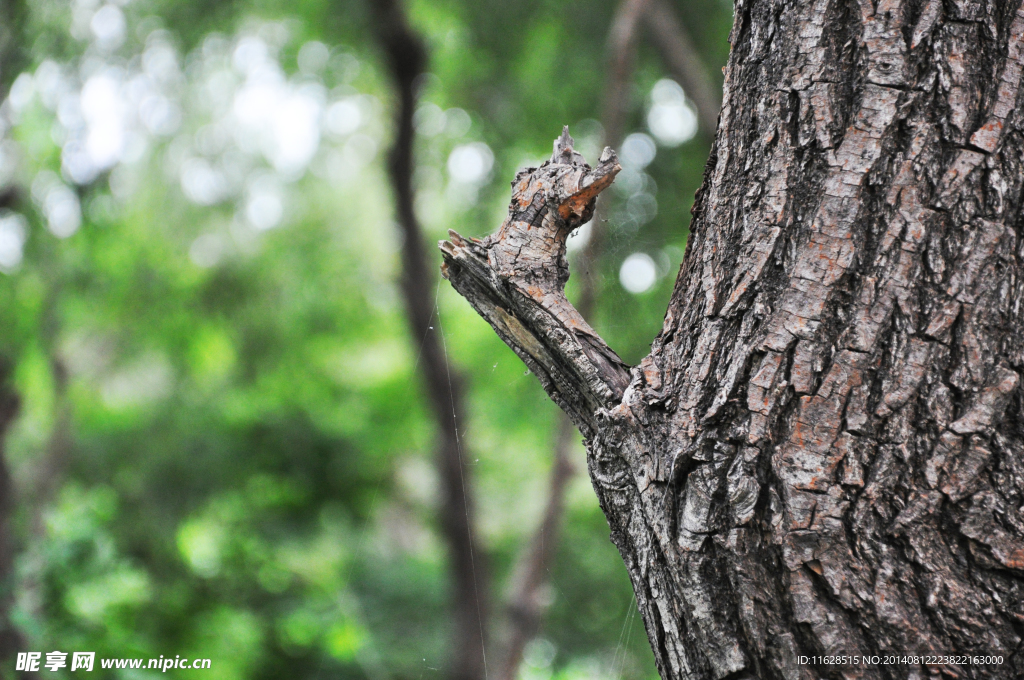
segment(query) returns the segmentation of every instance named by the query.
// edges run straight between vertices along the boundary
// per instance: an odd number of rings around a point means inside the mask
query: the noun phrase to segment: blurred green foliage
[[[445,554],[435,527],[431,419],[419,389],[417,339],[408,337],[396,285],[398,241],[382,162],[390,139],[391,91],[361,2],[143,0],[105,5],[97,0],[31,2],[26,40],[32,60],[3,107],[0,183],[19,188],[19,202],[0,216],[0,350],[16,362],[16,386],[25,404],[6,451],[20,491],[15,527],[20,549],[15,617],[32,650],[95,651],[101,657],[211,657],[213,670],[177,673],[215,678],[429,678],[442,676],[447,638]],[[489,233],[501,223],[515,169],[546,157],[563,123],[592,161],[599,151],[605,38],[615,3],[549,0],[463,1],[411,0],[407,13],[430,47],[430,73],[421,84],[416,182],[420,215],[430,242],[454,228],[474,236]],[[498,612],[513,564],[541,514],[554,435],[555,409],[519,360],[443,281],[434,292],[445,349],[469,379],[465,451],[475,476],[481,536],[489,554]],[[657,332],[685,246],[689,210],[708,151],[699,139],[655,148],[646,123],[653,88],[666,74],[655,50],[640,44],[628,125],[641,154],[611,194],[596,326],[628,362],[638,361]],[[570,492],[564,533],[551,574],[551,606],[541,638],[529,646],[523,679],[656,676],[626,575],[584,472],[583,449],[575,447],[579,473]],[[686,0],[677,7],[710,64],[725,63],[731,8],[719,0]],[[619,268],[634,253],[645,253],[638,275],[653,277],[643,293],[626,292]],[[153,673],[98,670],[98,677],[144,678]]]

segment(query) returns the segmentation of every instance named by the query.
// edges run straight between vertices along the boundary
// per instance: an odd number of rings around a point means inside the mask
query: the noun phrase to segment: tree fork
[[[567,134],[558,139],[553,160],[516,178],[508,220],[497,234],[480,241],[453,236],[441,245],[446,276],[537,375],[548,394],[568,413],[586,438],[590,476],[632,581],[661,675],[667,678],[1015,678],[1024,676],[1024,406],[1020,376],[1024,363],[1024,252],[1022,242],[1024,11],[1019,1],[815,0],[800,2],[738,0],[716,141],[694,209],[690,243],[659,335],[639,367],[626,367],[565,300],[564,236],[585,220],[618,167],[608,150],[594,170],[573,152]],[[821,656],[859,657],[888,654],[924,656],[898,665],[821,663]],[[964,662],[963,655],[999,658],[999,663]]]

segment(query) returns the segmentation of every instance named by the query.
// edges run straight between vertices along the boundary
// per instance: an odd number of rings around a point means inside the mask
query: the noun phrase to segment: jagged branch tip
[[[611,184],[621,168],[614,151],[606,146],[594,168],[573,147],[574,142],[566,126],[554,142],[552,157],[538,167],[521,169],[512,182],[512,196],[508,216],[497,232],[483,239],[466,239],[449,230],[450,240],[438,243],[443,255],[442,273],[539,378],[546,391],[561,406],[584,432],[592,427],[596,412],[619,401],[629,381],[629,367],[614,353],[567,300],[563,290],[570,273],[566,257],[566,238],[576,229],[592,219],[598,195]]]

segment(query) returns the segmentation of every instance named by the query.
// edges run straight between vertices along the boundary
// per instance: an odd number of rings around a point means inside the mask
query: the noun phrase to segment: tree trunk
[[[14,536],[15,490],[6,452],[6,436],[20,409],[20,398],[12,385],[14,368],[13,363],[7,355],[0,355],[0,660],[5,666],[16,658],[17,651],[24,651],[24,638],[10,618],[15,599],[16,575],[16,541]],[[21,0],[0,0],[0,104],[6,100],[11,85],[27,59],[23,32],[27,13],[27,5]],[[0,211],[20,208],[21,193],[14,184],[0,191]]]
[[[481,241],[453,236],[442,244],[445,275],[523,360],[585,435],[592,481],[630,575],[662,678],[923,678],[940,673],[961,678],[1024,678],[1024,406],[1020,377],[1024,362],[1024,248],[1021,243],[1024,121],[1018,95],[1024,58],[1024,10],[1016,0],[887,0],[784,2],[738,0],[717,137],[694,210],[690,241],[661,332],[639,367],[627,368],[565,300],[565,237],[590,217],[596,197],[619,169],[609,150],[595,170],[586,165],[563,134],[550,161],[515,178],[509,216],[498,233]]]
[[[471,489],[472,469],[464,462],[459,427],[465,428],[462,379],[449,364],[442,334],[434,331],[435,305],[429,298],[433,286],[421,229],[414,208],[413,172],[414,136],[414,114],[417,104],[417,81],[424,72],[427,60],[423,43],[407,24],[402,3],[395,0],[374,0],[370,5],[378,38],[385,55],[398,94],[395,115],[395,139],[388,161],[398,224],[402,231],[402,271],[400,284],[412,338],[418,345],[417,365],[423,377],[427,396],[437,428],[436,467],[440,482],[439,526],[447,548],[451,586],[452,640],[446,675],[453,680],[480,680],[487,677],[486,641],[487,637],[488,573],[484,554],[479,548],[474,526],[475,509]]]
[[[24,638],[9,617],[16,598],[16,543],[13,526],[15,510],[15,497],[13,480],[6,456],[6,436],[20,409],[20,398],[11,384],[13,380],[13,364],[5,356],[0,356],[0,662],[6,665],[15,659],[17,652],[24,651]]]

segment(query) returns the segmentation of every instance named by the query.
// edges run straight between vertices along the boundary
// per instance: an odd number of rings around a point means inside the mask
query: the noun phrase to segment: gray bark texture
[[[486,240],[452,236],[441,244],[444,274],[526,364],[585,436],[590,476],[628,570],[662,678],[1024,678],[1024,405],[1020,375],[1024,367],[1024,213],[1024,109],[1019,96],[1024,57],[1024,7],[1016,0],[738,0],[716,139],[695,206],[688,249],[660,333],[640,366],[627,367],[566,300],[565,237],[592,215],[597,195],[619,171],[613,152],[606,150],[595,169],[585,164],[564,132],[550,160],[515,177],[508,219]]]

